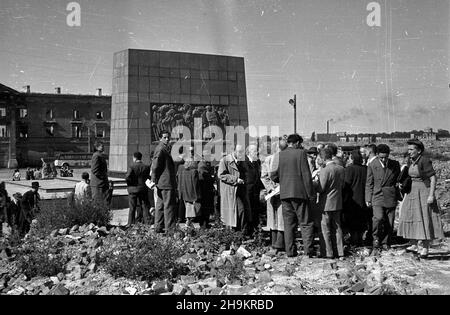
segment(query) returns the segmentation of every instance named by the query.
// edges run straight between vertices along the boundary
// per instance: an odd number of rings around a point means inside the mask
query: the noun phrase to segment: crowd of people
[[[296,239],[297,230],[300,226],[304,256],[327,258],[342,258],[346,255],[345,246],[356,247],[366,246],[375,251],[389,249],[393,242],[395,213],[400,201],[400,220],[397,235],[412,242],[407,250],[428,257],[431,241],[444,238],[438,205],[435,195],[437,178],[431,160],[424,155],[425,148],[422,142],[413,139],[407,142],[408,151],[402,164],[390,157],[391,150],[387,144],[369,145],[343,156],[335,144],[323,144],[307,149],[302,147],[303,139],[297,134],[282,138],[271,146],[270,156],[259,156],[257,145],[243,146],[237,143],[233,152],[223,157],[217,165],[213,165],[207,151],[203,152],[201,157],[194,156],[194,146],[182,154],[180,161],[173,159],[170,144],[170,132],[162,131],[159,143],[149,165],[144,164],[142,153],[136,152],[126,175],[129,199],[129,212],[127,228],[137,223],[154,224],[154,232],[169,234],[176,229],[178,223],[185,221],[188,227],[197,222],[203,230],[210,228],[210,221],[213,217],[227,227],[242,232],[246,238],[251,238],[265,225],[269,229],[273,249],[293,258],[299,254]],[[87,201],[95,200],[111,206],[113,186],[108,177],[107,160],[103,152],[105,146],[99,141],[92,159],[91,174],[83,173],[81,182],[76,185],[74,192],[74,202],[79,205]],[[39,207],[39,183],[35,182],[31,191],[23,196],[14,195],[11,202],[23,208],[15,218],[6,211],[7,193],[3,184],[0,188],[0,205],[3,221],[20,226],[21,235],[28,233],[31,221]],[[316,237],[320,240],[318,248],[313,245]]]

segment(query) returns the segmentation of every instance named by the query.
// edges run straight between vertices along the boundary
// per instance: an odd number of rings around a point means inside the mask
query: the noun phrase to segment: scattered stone
[[[263,284],[271,282],[272,280],[271,274],[268,272],[261,272],[258,276],[258,282],[263,283]]]
[[[58,277],[50,277],[50,279],[53,283],[53,284],[57,285],[61,282],[60,281]]]
[[[367,284],[364,282],[360,282],[358,283],[357,283],[350,287],[347,291],[354,292],[360,292],[364,291],[364,288],[365,290]]]
[[[272,268],[272,265],[270,264],[265,264],[264,267],[267,271],[268,270]]]
[[[156,282],[152,285],[152,289],[155,293],[155,294],[159,295],[163,293],[171,292],[173,288],[173,284],[169,281],[165,280],[164,281],[160,281]]]
[[[102,227],[98,229],[97,230],[96,232],[99,234],[100,237],[105,237],[109,235],[109,233],[106,227]]]
[[[20,287],[18,288],[16,288],[8,292],[7,291],[7,295],[17,296],[24,295],[26,291],[24,288]]]
[[[240,247],[239,248],[236,253],[239,255],[240,255],[246,259],[252,257],[252,254],[250,252],[245,249],[246,248],[242,246]]]
[[[125,290],[128,294],[134,296],[132,295],[136,295],[137,291],[137,289],[132,287],[129,287],[125,288]]]
[[[80,226],[77,225],[73,226],[69,232],[71,234],[72,234],[79,231],[79,227]]]
[[[58,284],[51,290],[45,295],[62,296],[66,296],[70,295],[70,291],[63,285],[62,284]]]
[[[50,237],[55,238],[58,236],[59,232],[58,230],[55,230],[50,233]]]
[[[417,275],[417,273],[413,270],[409,269],[411,270],[406,270],[405,273],[406,275],[412,277],[416,277]]]
[[[58,232],[59,235],[64,236],[68,234],[69,230],[66,228],[62,229],[61,228]]]
[[[249,259],[246,259],[244,262],[244,266],[250,266],[254,264],[254,261]]]
[[[196,281],[195,277],[191,276],[181,276],[181,282],[182,280],[183,284],[188,285],[196,283]]]
[[[177,284],[174,285],[173,290],[172,292],[176,295],[185,295],[188,289],[182,285],[177,283]]]

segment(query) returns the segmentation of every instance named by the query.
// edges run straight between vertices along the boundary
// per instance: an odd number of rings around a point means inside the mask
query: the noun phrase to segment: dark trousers
[[[260,193],[256,187],[250,186],[247,188],[249,192],[249,197],[251,213],[251,224],[253,229],[257,229],[260,223],[260,211],[261,213],[260,207],[261,209],[260,200]]]
[[[133,225],[137,222],[139,223],[150,224],[150,215],[149,211],[150,207],[150,203],[148,199],[148,191],[143,191],[136,193],[129,193],[129,213],[128,224],[129,226]],[[138,201],[140,205],[137,215],[136,219],[136,210]]]
[[[251,223],[251,211],[248,199],[245,194],[246,190],[239,187],[237,191],[236,197],[237,209],[237,224],[236,231],[242,231],[243,235],[250,236],[253,230]]]
[[[175,194],[174,190],[163,190],[157,189],[157,199],[155,213],[155,230],[157,233],[161,233],[165,230],[167,232],[176,228],[176,215],[174,203],[175,203]]]
[[[373,243],[373,209],[372,207],[368,207],[367,210],[366,214],[367,214],[365,222],[366,222],[366,228],[365,237],[364,241],[366,246],[371,246]]]
[[[284,236],[284,232],[281,231],[271,230],[271,238],[272,248],[280,250],[285,250],[285,243]]]
[[[322,215],[321,227],[326,249],[326,258],[342,257],[344,256],[343,235],[341,220],[342,211],[332,211],[328,212],[324,212]]]
[[[379,206],[373,206],[373,238],[376,243],[390,246],[393,233],[396,207],[391,208],[387,208]]]
[[[95,186],[91,187],[92,197],[94,201],[107,206],[108,207],[110,207],[110,202],[112,198],[112,194],[110,194],[108,186],[104,187],[93,187]]]
[[[184,200],[180,199],[178,203],[177,212],[177,219],[179,223],[185,222],[186,220],[186,209]]]
[[[285,229],[284,233],[286,253],[289,257],[297,256],[297,247],[295,243],[295,237],[298,225],[300,224],[302,236],[305,255],[309,255],[312,254],[312,248],[314,236],[314,228],[313,219],[311,213],[309,201],[302,199],[286,199],[282,201],[282,206]]]
[[[323,212],[320,208],[319,210],[319,206],[316,202],[316,204],[312,205],[312,215],[314,223],[314,235],[318,237],[319,241],[319,248],[321,258],[326,256],[326,246],[324,238],[322,231],[321,222],[322,224],[322,212]]]

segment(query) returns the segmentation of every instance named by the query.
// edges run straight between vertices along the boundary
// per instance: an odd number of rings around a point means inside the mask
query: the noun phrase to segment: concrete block
[[[226,106],[229,105],[229,100],[228,96],[220,96],[220,105]]]
[[[229,91],[229,95],[234,96],[239,96],[239,94],[238,83],[236,82],[230,82],[229,80],[228,85]]]
[[[226,81],[210,81],[210,94],[213,95],[225,96],[229,95],[228,82]]]
[[[217,57],[218,56],[209,56],[207,57],[209,61],[209,70],[218,70],[219,68],[219,61]]]
[[[171,93],[171,82],[169,78],[160,78],[159,83],[159,89],[161,93],[167,93],[167,94]]]
[[[218,60],[218,70],[223,71],[227,71],[228,69],[228,64],[227,57],[223,56],[217,56]]]
[[[210,105],[211,103],[211,98],[208,96],[201,95],[200,100],[200,104],[203,105]]]
[[[139,77],[139,88],[138,92],[141,93],[149,93],[150,89],[150,82],[148,77]]]
[[[163,103],[170,103],[171,101],[171,99],[170,94],[162,93],[160,95],[160,102]]]
[[[158,93],[151,93],[150,96],[150,102],[153,103],[159,103],[160,101],[160,94]]]
[[[129,84],[129,88],[128,92],[137,92],[139,89],[139,77],[137,76],[131,76],[128,78]]]
[[[178,53],[170,52],[160,52],[160,65],[163,69],[163,67],[170,68],[179,68],[180,66],[179,59],[179,55]]]
[[[173,94],[181,94],[181,91],[180,80],[177,76],[177,78],[174,78],[170,79],[170,93]]]
[[[141,77],[145,77],[149,76],[149,70],[148,66],[139,66],[139,76]]]
[[[247,98],[245,97],[239,97],[239,104],[240,106],[245,105],[247,105]]]
[[[180,103],[187,104],[189,104],[191,100],[190,97],[190,95],[182,94],[184,95],[180,95]]]
[[[137,66],[131,65],[129,67],[129,76],[138,76],[139,74],[139,67],[136,65]]]
[[[200,70],[196,70],[194,69],[190,71],[191,73],[191,79],[201,79],[201,72]]]
[[[149,76],[155,77],[159,77],[160,73],[160,68],[156,67],[150,67],[149,70]]]
[[[220,96],[213,95],[212,97],[211,95],[211,104],[216,105],[220,105]]]
[[[201,70],[200,73],[200,79],[205,80],[209,80],[209,71],[207,70]]]
[[[220,71],[219,74],[219,80],[226,81],[228,80],[228,72],[224,71]]]
[[[176,103],[177,104],[181,102],[181,99],[179,94],[171,94],[171,101],[169,102],[174,103]]]
[[[171,69],[169,68],[160,68],[159,74],[161,78],[170,78],[170,73]]]
[[[230,99],[230,105],[237,105],[235,106],[239,105],[239,98],[238,96],[234,96],[230,93],[231,96],[229,97]]]
[[[180,81],[181,89],[180,93],[183,94],[191,94],[191,80],[187,80],[181,79]]]
[[[209,76],[210,80],[219,80],[219,72],[217,71],[209,71]]]
[[[158,51],[151,51],[148,53],[149,59],[149,66],[152,67],[159,68],[160,64],[160,52]]]
[[[159,93],[160,91],[160,83],[159,78],[155,77],[150,77],[149,82],[149,89],[150,93]]]
[[[180,70],[178,69],[171,69],[170,72],[170,77],[173,78],[179,78],[180,76]]]
[[[244,97],[242,96],[246,96],[246,85],[245,81],[238,81],[238,90],[239,96]]]
[[[191,95],[191,104],[194,105],[200,105],[201,99],[200,95]]]
[[[181,69],[180,72],[180,78],[183,79],[190,79],[191,73],[189,69]]]

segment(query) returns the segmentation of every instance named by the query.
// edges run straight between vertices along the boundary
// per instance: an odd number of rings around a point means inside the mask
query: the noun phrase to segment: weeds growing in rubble
[[[98,226],[107,226],[112,218],[112,214],[111,210],[104,206],[94,202],[88,202],[81,205],[76,205],[70,204],[66,201],[61,199],[55,199],[44,204],[36,217],[36,223],[32,231],[32,234],[38,237],[44,237],[50,234],[54,230],[65,228],[69,228],[76,225],[80,226],[92,223]]]
[[[31,239],[17,249],[16,258],[17,256],[17,265],[19,270],[30,279],[38,276],[45,277],[49,277],[57,275],[57,274],[65,271],[65,265],[68,261],[67,257],[63,254],[63,248],[56,243],[55,241],[48,239],[44,241],[37,239]]]
[[[170,238],[160,236],[152,233],[149,227],[140,225],[129,230],[120,238],[106,241],[98,257],[97,263],[103,265],[108,272],[116,278],[123,277],[130,279],[152,281],[152,280],[169,278],[173,275],[173,271],[179,268],[177,261],[185,252],[185,245]]]

